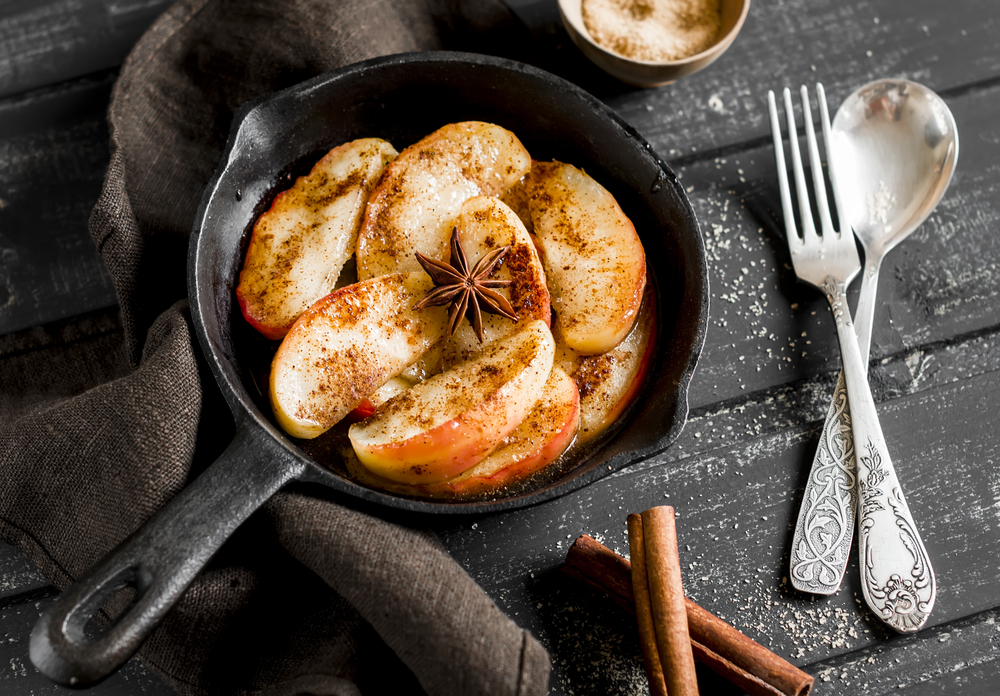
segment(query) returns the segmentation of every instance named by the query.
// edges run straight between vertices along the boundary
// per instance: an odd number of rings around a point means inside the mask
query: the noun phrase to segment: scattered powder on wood
[[[715,42],[721,27],[720,0],[582,0],[582,13],[585,26],[596,43],[626,58],[655,62],[674,61],[694,55],[708,48]]]

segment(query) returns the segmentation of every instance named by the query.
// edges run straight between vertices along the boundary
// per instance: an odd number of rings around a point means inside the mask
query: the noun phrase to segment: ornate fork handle
[[[915,632],[926,622],[936,599],[936,582],[931,563],[904,498],[891,462],[867,380],[865,366],[847,306],[845,284],[828,277],[822,286],[833,311],[840,343],[850,412],[851,427],[857,454],[857,478],[859,485],[858,527],[859,549],[863,593],[868,604],[879,617],[897,631],[904,633]]]
[[[841,371],[826,416],[805,489],[793,537],[789,564],[792,583],[797,590],[829,596],[838,590],[846,570],[856,519],[857,499],[855,453],[847,388],[843,371]],[[862,364],[866,373],[877,289],[879,266],[875,264],[867,268],[863,277],[860,295],[854,321]]]
[[[822,595],[830,595],[837,591],[841,583],[847,566],[854,529],[857,494],[855,474],[854,445],[845,380],[841,372],[830,404],[806,484],[793,537],[789,565],[792,584],[797,590]]]

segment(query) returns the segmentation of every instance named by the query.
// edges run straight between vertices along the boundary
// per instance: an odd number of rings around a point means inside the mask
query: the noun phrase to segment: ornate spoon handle
[[[865,366],[847,306],[845,285],[828,278],[823,287],[834,314],[840,343],[857,458],[857,479],[859,483],[858,534],[863,595],[872,611],[893,629],[903,633],[915,632],[924,625],[933,607],[936,596],[936,583],[931,563],[910,513],[891,462],[867,380]]]
[[[855,525],[857,501],[854,442],[851,427],[851,417],[844,375],[841,371],[831,400],[806,484],[793,537],[789,567],[792,584],[797,590],[822,595],[831,595],[839,589],[847,566]],[[858,344],[866,373],[877,289],[880,259],[873,259],[863,276],[860,296],[855,317]]]

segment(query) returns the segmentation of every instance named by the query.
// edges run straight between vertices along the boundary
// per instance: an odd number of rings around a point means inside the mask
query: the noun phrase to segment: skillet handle
[[[305,465],[254,438],[245,423],[224,453],[145,524],[62,593],[36,623],[31,633],[29,650],[31,660],[43,675],[64,686],[83,687],[99,682],[129,659],[180,597],[215,552],[238,526],[286,483],[300,475]],[[136,594],[128,609],[108,626],[99,628],[93,623],[84,631],[90,617],[121,589],[131,586]]]

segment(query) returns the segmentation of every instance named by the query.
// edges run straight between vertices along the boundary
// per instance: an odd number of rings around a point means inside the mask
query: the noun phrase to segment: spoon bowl
[[[867,260],[884,255],[918,227],[933,210],[949,185],[957,160],[959,143],[955,121],[948,107],[938,95],[922,85],[902,79],[883,79],[862,86],[846,99],[836,113],[832,126],[833,158],[836,169],[852,174],[838,183],[838,196],[847,221],[865,249]]]

